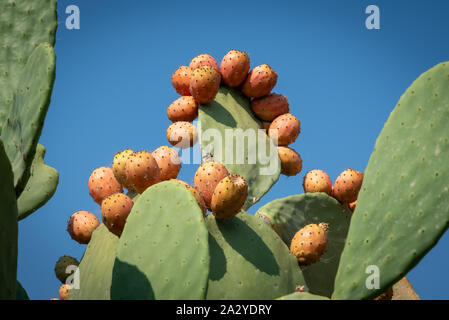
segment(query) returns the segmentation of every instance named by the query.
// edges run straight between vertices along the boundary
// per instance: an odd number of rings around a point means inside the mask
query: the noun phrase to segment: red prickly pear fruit
[[[67,300],[69,299],[69,295],[70,285],[66,284],[62,284],[59,288],[58,293],[59,291],[59,299],[62,300]]]
[[[296,117],[289,113],[286,113],[275,118],[275,119],[271,124],[268,131],[268,134],[272,140],[276,142],[280,146],[286,146],[292,144],[296,140],[300,133],[300,121]]]
[[[214,59],[211,55],[203,53],[197,56],[192,59],[189,65],[189,66],[192,71],[202,66],[208,66],[213,67],[219,74],[220,70],[218,64],[215,58]]]
[[[220,67],[220,72],[222,76],[223,81],[227,86],[232,87],[237,87],[241,85],[246,78],[248,74],[250,67],[250,60],[248,54],[244,52],[232,49],[224,56],[221,62]]]
[[[233,218],[242,208],[247,198],[248,192],[248,186],[244,178],[238,175],[231,174],[223,178],[217,185],[213,193],[211,200],[211,209],[212,213],[216,218],[225,220]]]
[[[285,114],[289,112],[289,104],[288,99],[284,96],[279,94],[273,93],[268,95],[261,98],[253,99],[251,102],[251,107],[255,115],[260,119],[264,121],[272,121],[277,117],[281,115]]]
[[[191,75],[190,84],[190,92],[192,96],[197,102],[202,104],[206,104],[212,101],[215,97],[218,91],[220,86],[221,76],[213,67],[209,66],[202,66],[193,70]]]
[[[363,181],[364,173],[350,168],[343,171],[337,178],[334,183],[333,188],[333,196],[339,201],[344,204],[348,204],[357,200],[358,194],[360,190]]]
[[[56,277],[62,282],[60,283],[65,283],[67,279],[67,278],[75,271],[67,268],[69,267],[76,267],[80,266],[78,260],[72,257],[64,255],[58,259],[55,265],[54,269]]]
[[[191,147],[196,143],[197,139],[197,131],[194,125],[189,122],[183,121],[173,122],[167,129],[166,134],[169,143],[174,146],[183,149]]]
[[[115,234],[116,236],[120,237],[124,228],[127,218],[130,213],[133,206],[133,202],[130,197],[122,193],[117,193],[107,197],[102,201],[101,208],[101,213],[102,221],[111,233]]]
[[[89,193],[93,199],[96,203],[101,204],[101,201],[106,197],[114,193],[123,192],[122,186],[117,180],[112,169],[108,167],[99,167],[93,171],[89,178],[88,185]]]
[[[67,230],[72,239],[76,241],[81,244],[87,244],[90,240],[93,232],[100,224],[98,219],[95,215],[90,212],[86,211],[78,211],[73,214],[70,218],[68,222]]]
[[[142,151],[133,153],[129,156],[125,164],[125,168],[127,181],[131,184],[134,190],[141,194],[150,186],[160,182],[160,169],[157,164],[156,160],[153,158],[152,154],[146,151]]]
[[[218,183],[225,177],[229,175],[229,173],[225,166],[219,163],[210,161],[212,162],[206,162],[201,164],[197,170],[194,177],[193,184],[194,188],[199,192],[205,203],[207,208],[210,209],[211,207],[211,202],[213,193]]]
[[[170,180],[178,183],[184,186],[190,191],[191,191],[196,200],[198,205],[200,208],[202,212],[204,217],[205,217],[207,212],[207,208],[203,199],[200,194],[195,188],[183,181],[178,179],[172,179]]]
[[[328,229],[328,225],[324,223],[317,224],[311,224],[307,225],[298,231],[293,238],[290,245],[290,251],[296,256],[298,260],[300,265],[309,265],[319,261],[327,249],[328,241],[327,233]]]
[[[278,148],[278,152],[281,163],[281,173],[284,175],[289,176],[293,176],[298,174],[302,169],[302,160],[300,156],[296,151],[292,149],[287,147],[279,146]]]
[[[332,196],[332,183],[330,178],[327,173],[322,170],[317,169],[313,169],[306,173],[303,180],[303,184],[304,192],[309,193],[319,192],[323,192],[331,196]]]
[[[172,78],[172,84],[175,89],[177,93],[183,96],[190,96],[189,85],[190,87],[190,81],[191,69],[187,66],[181,66],[173,73]]]
[[[198,104],[196,100],[191,96],[182,96],[174,101],[167,109],[167,114],[170,121],[174,122],[181,121],[185,121],[190,122],[194,120],[198,115]]]
[[[171,147],[165,146],[161,146],[151,153],[153,157],[156,160],[157,164],[160,169],[160,180],[163,181],[171,179],[175,179],[178,175],[181,168],[181,160],[177,151]]]
[[[124,187],[129,190],[132,190],[132,187],[127,183],[126,176],[125,165],[126,161],[128,158],[134,151],[130,149],[127,149],[123,151],[115,154],[113,161],[112,167],[114,174],[115,177],[120,184]]]
[[[276,84],[277,80],[277,74],[268,64],[263,64],[252,69],[248,75],[242,87],[242,91],[246,96],[254,98],[259,98],[269,94]]]
[[[355,200],[355,201],[348,204],[349,209],[350,209],[353,213],[355,209],[357,204],[357,200]]]

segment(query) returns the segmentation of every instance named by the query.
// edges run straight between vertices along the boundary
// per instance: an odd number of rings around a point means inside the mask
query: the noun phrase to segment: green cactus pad
[[[16,294],[16,300],[30,300],[28,295],[26,291],[23,287],[19,281],[17,281]]]
[[[165,299],[169,300],[186,299],[204,299],[207,287],[209,271],[209,257],[208,234],[202,213],[192,193],[181,184],[171,181],[165,181],[152,186],[142,193],[134,205],[118,243],[116,260],[114,266],[111,293],[112,299]]]
[[[79,266],[79,289],[73,288],[69,291],[70,300],[110,300],[110,292],[112,277],[112,272],[116,254],[116,249],[118,242],[118,237],[109,231],[106,226],[102,223],[93,233],[89,243]]]
[[[0,138],[0,204],[0,291],[0,300],[16,298],[17,250],[18,227],[17,218],[17,206],[13,180],[13,174],[12,169],[3,145],[3,142]]]
[[[330,297],[333,291],[334,282],[349,226],[351,217],[351,213],[346,205],[342,205],[335,199],[324,193],[306,193],[275,200],[258,209],[256,215],[263,218],[270,223],[272,227],[279,235],[288,247],[290,247],[290,243],[296,232],[306,225],[311,224],[317,224],[324,222],[329,224],[328,239],[328,248],[322,258],[317,262],[309,266],[302,267],[302,271],[310,292],[316,294]]]
[[[44,121],[50,102],[51,94],[55,77],[55,56],[53,48],[49,44],[43,43],[36,48],[29,58],[20,78],[19,86],[14,99],[12,107],[3,127],[2,136],[5,146],[5,150],[11,162],[14,174],[14,180],[17,195],[20,195],[27,181],[29,174],[29,169],[34,158],[36,148],[42,129]]]
[[[374,151],[370,158],[351,223],[336,279],[333,299],[372,299],[391,286],[401,278],[420,261],[423,256],[435,245],[449,226],[449,170],[447,166],[449,155],[449,62],[437,65],[420,76],[406,91],[391,114],[376,142]],[[377,266],[379,270],[379,289],[369,289],[365,284],[369,275],[365,272],[368,266]]]
[[[311,294],[307,292],[295,292],[279,298],[275,299],[278,300],[330,300],[329,298],[322,296]]]
[[[211,261],[209,287],[208,285],[207,299],[218,300],[274,299],[280,296],[293,292],[298,285],[306,285],[296,259],[290,252],[280,237],[261,220],[243,211],[231,219],[223,221],[216,220],[213,215],[208,215],[206,221],[210,235],[209,241]]]
[[[225,165],[229,172],[244,177],[248,185],[248,197],[243,209],[246,210],[259,200],[264,195],[278,179],[280,174],[280,161],[276,147],[261,128],[261,122],[255,118],[250,107],[250,100],[242,94],[239,90],[226,87],[221,87],[214,100],[206,105],[200,105],[198,120],[199,140],[204,158],[208,154],[213,156],[214,160]],[[251,134],[256,138],[260,135],[257,143],[248,143],[248,139],[244,137],[245,133]],[[265,153],[259,152],[264,155],[270,155],[267,160],[259,159],[257,149],[262,150],[265,146]],[[242,141],[242,146],[238,147],[237,141]],[[234,158],[227,159],[228,155],[234,155]],[[230,139],[233,133],[237,138]]]
[[[0,2],[0,46],[2,49],[0,51],[0,132],[13,104],[13,97],[19,82],[19,77],[29,57],[34,49],[41,43],[46,42],[53,46],[55,42],[57,23],[57,0],[24,1],[8,0],[4,0]]]
[[[44,146],[38,144],[33,162],[31,166],[30,176],[24,189],[17,201],[19,214],[18,218],[19,220],[23,219],[41,207],[52,197],[56,190],[59,180],[59,175],[57,170],[49,166],[44,163],[44,158],[46,150]]]

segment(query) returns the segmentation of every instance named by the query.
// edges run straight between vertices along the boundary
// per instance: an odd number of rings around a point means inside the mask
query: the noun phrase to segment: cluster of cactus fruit
[[[101,208],[101,222],[91,211],[77,211],[68,219],[67,230],[72,239],[87,246],[81,261],[69,256],[62,256],[55,264],[55,274],[62,284],[59,289],[59,299],[276,299],[284,300],[341,299],[416,299],[413,289],[404,277],[436,243],[449,226],[449,170],[445,170],[449,153],[449,132],[445,122],[449,119],[449,63],[441,63],[420,76],[403,95],[381,132],[370,160],[363,173],[352,169],[344,170],[333,183],[323,170],[314,169],[306,173],[302,182],[304,193],[268,202],[252,215],[245,212],[266,194],[281,175],[296,176],[302,169],[302,158],[290,146],[300,134],[300,121],[290,113],[287,97],[271,92],[277,83],[277,73],[266,64],[250,68],[249,54],[231,49],[219,63],[206,53],[192,59],[189,66],[180,66],[172,76],[172,85],[181,96],[168,106],[167,115],[172,123],[165,134],[172,147],[162,146],[152,152],[127,149],[114,155],[111,166],[95,168],[88,180],[89,195]],[[13,54],[0,57],[1,124],[0,173],[2,180],[0,219],[0,299],[28,299],[25,290],[17,280],[17,222],[38,209],[54,194],[58,180],[57,171],[43,164],[45,148],[37,143],[49,104],[54,78],[54,37],[56,29],[56,0],[3,2],[0,26],[6,36],[23,43],[14,47]],[[177,179],[181,166],[181,159],[176,148],[188,148],[199,142],[204,161],[197,169],[192,185]],[[214,129],[224,137],[226,130],[255,131],[257,139],[239,147],[225,139],[209,140],[203,136],[208,129]],[[11,28],[12,18],[22,15],[32,27],[33,37],[17,37],[20,28]],[[248,160],[259,149],[277,151],[266,156],[269,162],[257,157],[252,164],[236,161],[240,154],[226,158],[236,150]],[[367,268],[374,266],[379,270],[378,287],[366,286]],[[198,117],[198,128],[190,123]]]

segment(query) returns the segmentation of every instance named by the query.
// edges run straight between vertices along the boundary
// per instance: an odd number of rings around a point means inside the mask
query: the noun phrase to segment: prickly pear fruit
[[[275,119],[271,124],[268,131],[268,134],[272,140],[276,142],[280,146],[286,146],[294,142],[300,133],[300,121],[296,117],[289,113],[286,113],[275,118]]]
[[[93,232],[100,224],[98,219],[95,215],[90,212],[86,211],[78,211],[73,214],[68,221],[67,230],[71,237],[71,238],[81,244],[85,244],[89,243]]]
[[[255,115],[260,119],[264,121],[272,121],[277,117],[281,115],[285,114],[289,112],[289,104],[288,99],[284,96],[276,93],[272,93],[268,95],[260,98],[254,99],[251,102],[251,107]]]
[[[198,204],[198,205],[202,211],[204,217],[206,216],[207,210],[205,203],[203,199],[197,190],[185,182],[181,180],[177,179],[171,179],[171,181],[174,181],[184,186],[190,191],[191,191],[196,200]]]
[[[207,54],[200,54],[192,59],[189,65],[189,66],[192,71],[202,66],[208,66],[213,67],[219,74],[220,70],[217,61],[211,55]]]
[[[250,60],[248,54],[244,52],[232,49],[224,56],[221,62],[220,67],[220,72],[222,76],[223,81],[227,86],[232,87],[237,87],[242,84],[245,80],[248,74],[250,67]]]
[[[177,151],[171,147],[165,146],[161,146],[151,153],[153,157],[156,160],[157,164],[160,169],[160,180],[162,181],[171,179],[175,179],[178,175],[178,174],[181,169],[181,160]]]
[[[224,165],[216,162],[210,161],[212,162],[206,162],[201,164],[197,170],[194,177],[193,185],[198,191],[202,197],[205,203],[207,208],[210,209],[211,205],[212,196],[215,189],[219,182],[225,177],[229,175],[228,171]]]
[[[198,104],[196,100],[191,96],[182,96],[174,101],[167,109],[167,114],[170,121],[174,122],[181,121],[185,121],[190,122],[194,120],[198,115]]]
[[[248,190],[248,186],[244,178],[238,175],[232,174],[223,178],[217,185],[213,193],[211,201],[211,210],[214,216],[218,219],[229,219],[235,216],[242,208],[247,198]]]
[[[259,98],[269,94],[276,84],[277,80],[277,74],[268,64],[263,64],[252,69],[248,75],[242,87],[242,91],[246,96],[255,98]]]
[[[88,185],[89,193],[93,199],[96,203],[101,204],[101,201],[106,197],[114,193],[123,192],[122,186],[117,180],[112,169],[108,167],[99,167],[93,171],[89,178]]]
[[[128,158],[134,151],[130,149],[128,149],[116,154],[114,157],[112,167],[114,174],[115,177],[120,184],[124,187],[129,190],[132,190],[132,187],[127,183],[126,176],[125,165],[126,161]]]
[[[64,255],[58,259],[55,265],[54,269],[56,277],[63,283],[65,283],[67,278],[75,271],[73,270],[68,269],[68,267],[72,267],[74,266],[78,268],[79,264],[78,260],[72,257]]]
[[[122,193],[117,193],[107,197],[102,201],[101,208],[101,213],[102,221],[108,229],[111,232],[119,237],[121,236],[124,227],[128,216],[133,206],[133,202],[130,197]]]
[[[191,147],[196,143],[197,139],[197,131],[194,125],[189,122],[183,121],[173,122],[167,129],[166,134],[169,143],[174,146],[183,149]]]
[[[313,169],[306,173],[303,180],[303,186],[304,192],[314,193],[315,192],[323,192],[331,196],[332,194],[332,183],[330,178],[328,174],[322,170],[317,169]]]
[[[264,129],[268,135],[268,131],[271,124],[271,122],[266,121],[262,121],[262,129]]]
[[[191,94],[197,102],[202,104],[206,104],[212,101],[215,97],[219,89],[220,85],[221,77],[218,71],[216,71],[213,67],[209,66],[202,66],[193,70],[191,76],[190,81],[190,85],[189,89]]]
[[[172,76],[172,84],[175,89],[177,93],[183,96],[190,96],[189,85],[190,87],[190,81],[191,69],[187,66],[180,66],[175,72]]]
[[[333,197],[342,203],[348,204],[357,200],[357,197],[363,181],[364,173],[350,168],[343,171],[337,178],[334,183],[333,188]]]
[[[348,204],[349,209],[350,209],[353,213],[355,209],[357,204],[357,200],[355,200],[355,201]]]
[[[135,190],[139,193],[142,193],[150,186],[160,182],[160,169],[157,164],[156,160],[153,158],[152,154],[146,151],[141,151],[133,153],[129,156],[125,164],[126,178],[127,180],[133,188]]]
[[[62,300],[68,300],[69,296],[69,294],[70,286],[67,284],[62,284],[59,288],[59,299]]]
[[[278,148],[278,152],[281,163],[281,173],[287,176],[293,176],[298,174],[302,169],[302,160],[300,156],[296,151],[292,149],[287,147],[279,146]]]
[[[315,224],[311,224],[307,225],[298,231],[293,238],[290,245],[290,251],[296,256],[298,260],[300,265],[309,265],[319,261],[325,252],[327,248],[328,240],[327,235],[328,225],[324,223],[320,223],[319,225]]]

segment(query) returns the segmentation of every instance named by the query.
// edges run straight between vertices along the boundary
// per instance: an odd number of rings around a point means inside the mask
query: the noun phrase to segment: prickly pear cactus
[[[294,292],[294,293],[275,299],[278,300],[329,300],[329,298],[322,296],[311,294],[307,292]]]
[[[16,298],[17,250],[17,237],[18,233],[17,212],[17,206],[13,181],[13,174],[11,166],[3,146],[3,142],[0,138],[0,204],[0,280],[0,300]]]
[[[32,53],[27,62],[19,79],[19,84],[9,113],[2,130],[2,136],[4,143],[6,152],[11,162],[14,174],[14,183],[16,187],[16,194],[20,195],[28,179],[29,174],[29,169],[34,158],[38,141],[42,130],[44,120],[49,106],[55,75],[55,56],[53,48],[48,43],[42,43]]]
[[[365,171],[365,176],[351,223],[336,279],[333,299],[371,299],[383,292],[406,274],[437,242],[449,226],[449,171],[446,165],[449,154],[449,61],[434,67],[420,76],[406,91],[391,114],[376,142],[375,148]],[[369,274],[365,273],[368,266],[379,267],[380,289],[370,289],[364,284]]]
[[[263,221],[241,210],[233,219],[222,221],[216,220],[213,215],[208,215],[206,222],[210,234],[209,240],[211,263],[207,299],[218,300],[273,299],[294,291],[297,286],[302,285],[307,287],[296,259],[289,251],[287,247],[276,233],[271,230]]]
[[[110,291],[112,279],[112,272],[116,254],[116,249],[119,238],[109,231],[104,224],[101,224],[93,233],[89,243],[79,266],[79,274],[80,280],[79,285],[79,289],[73,288],[69,291],[70,300],[110,300]]]
[[[46,150],[44,146],[38,144],[35,156],[31,166],[30,176],[24,189],[17,201],[19,213],[18,219],[20,220],[25,218],[32,213],[41,207],[52,197],[56,190],[59,180],[59,175],[57,170],[49,166],[44,163],[44,158]]]
[[[326,251],[322,258],[317,262],[310,265],[301,267],[306,282],[310,292],[319,295],[330,297],[334,288],[334,282],[349,226],[351,217],[351,213],[346,205],[341,205],[338,201],[324,193],[306,193],[275,200],[262,207],[257,211],[256,215],[267,221],[289,247],[292,239],[296,232],[308,224],[318,224],[322,222],[329,224],[328,237],[328,246]]]
[[[26,63],[33,50],[40,44],[45,42],[53,46],[55,41],[57,22],[56,0],[22,1],[4,0],[0,2],[0,34],[2,35],[0,39],[0,74],[0,134],[13,103],[13,97],[19,83],[19,78]]]
[[[114,265],[111,292],[111,299],[205,299],[209,272],[209,255],[208,234],[201,209],[192,193],[182,185],[173,181],[165,181],[152,186],[142,193],[134,205],[118,243],[116,259]]]
[[[256,119],[251,110],[249,98],[245,97],[239,90],[221,86],[213,101],[205,105],[200,105],[198,120],[199,140],[203,155],[211,154],[216,162],[223,163],[231,174],[237,174],[244,177],[249,186],[248,197],[243,209],[246,210],[259,200],[271,187],[278,180],[280,173],[280,162],[276,147],[263,130],[257,131],[262,128],[260,121]],[[262,154],[266,158],[258,157]],[[243,142],[240,146],[237,141]],[[248,140],[254,142],[248,144]],[[254,143],[257,139],[258,143]]]

